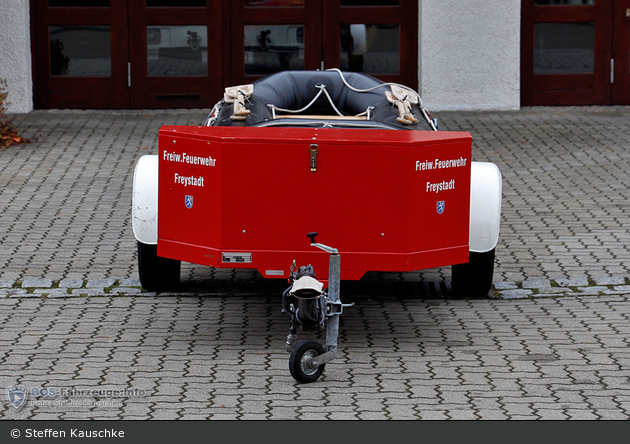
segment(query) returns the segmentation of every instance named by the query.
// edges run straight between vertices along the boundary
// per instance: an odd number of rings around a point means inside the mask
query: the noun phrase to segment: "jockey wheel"
[[[289,370],[295,380],[302,383],[308,383],[316,381],[323,372],[325,365],[336,357],[339,332],[339,317],[342,313],[344,308],[354,304],[341,304],[340,299],[340,256],[337,249],[315,242],[316,233],[311,233],[307,235],[311,240],[311,246],[319,248],[329,253],[329,287],[323,291],[323,283],[315,279],[315,274],[311,265],[300,267],[298,271],[294,260],[289,279],[291,285],[283,294],[283,313],[288,313],[291,317],[291,325],[286,344],[287,351],[291,353],[289,361]],[[297,344],[297,328],[308,331],[325,327],[326,331],[326,347],[315,341],[309,340]]]

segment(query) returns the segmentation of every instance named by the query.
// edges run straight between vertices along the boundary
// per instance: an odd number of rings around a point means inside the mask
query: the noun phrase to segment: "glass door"
[[[129,2],[129,24],[130,44],[129,81],[132,108],[210,108],[223,93],[222,63],[223,59],[223,21],[222,2],[217,0],[135,0]]]
[[[572,105],[611,104],[612,70],[614,66],[612,59],[612,24],[613,0],[523,0],[522,6],[521,71],[521,105]]]
[[[32,0],[35,107],[40,108],[210,108],[223,93],[224,73],[224,24],[227,18],[223,14],[224,0]]]
[[[324,68],[339,68],[343,70],[361,72],[389,81],[396,81],[417,88],[418,2],[412,0],[238,0],[231,10],[231,84],[249,83],[261,76],[284,70],[312,70]]]
[[[342,0],[338,1],[323,1],[323,59],[326,67],[337,67],[343,70],[365,73],[385,81],[401,83],[416,89],[418,85],[418,20],[418,2],[403,0]]]
[[[97,0],[88,2],[76,0],[33,0],[33,51],[35,90],[35,108],[116,108],[129,107],[129,92],[127,86],[127,3],[114,0]]]
[[[312,70],[320,68],[321,54],[321,0],[235,0],[231,6],[231,84],[246,84],[265,75],[284,70]]]

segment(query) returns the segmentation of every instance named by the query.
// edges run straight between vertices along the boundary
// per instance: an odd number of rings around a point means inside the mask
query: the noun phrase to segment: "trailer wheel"
[[[487,297],[492,285],[494,268],[495,248],[487,252],[481,253],[469,252],[469,262],[464,264],[452,265],[452,288],[456,297],[484,298]]]
[[[304,341],[297,346],[291,354],[289,361],[289,365],[290,373],[296,381],[303,383],[308,383],[316,381],[323,372],[325,364],[315,368],[310,367],[308,364],[309,360],[318,356],[324,353],[323,347],[318,343],[314,341]]]
[[[160,257],[157,254],[157,245],[151,245],[137,242],[138,248],[138,266],[141,285],[147,290],[157,292],[171,290],[177,287],[180,279],[181,261]]]

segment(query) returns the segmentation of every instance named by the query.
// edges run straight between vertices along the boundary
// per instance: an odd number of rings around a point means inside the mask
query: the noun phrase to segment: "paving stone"
[[[494,282],[493,284],[496,290],[508,290],[517,289],[518,287],[517,283],[513,282],[505,281],[507,282]]]
[[[512,290],[505,290],[501,292],[501,297],[504,299],[519,299],[526,298],[530,297],[533,293],[531,289],[516,289]]]
[[[122,287],[141,287],[141,284],[139,279],[134,279],[129,278],[125,279],[120,279],[119,285]]]
[[[33,293],[29,293],[28,290],[24,289],[14,289],[10,290],[7,290],[4,294],[9,297],[14,298],[14,297],[29,298],[37,298],[41,297],[41,295]]]
[[[619,294],[625,294],[630,293],[630,285],[621,285],[617,286],[614,286],[612,291],[610,290],[608,290],[604,293],[611,293],[613,292]]]
[[[79,296],[96,296],[107,295],[103,288],[80,288],[78,289],[72,289],[70,295]]]
[[[53,288],[51,289],[35,289],[32,294],[43,295],[50,297],[58,297],[69,296],[66,289]]]
[[[135,295],[140,293],[144,290],[138,288],[124,287],[117,287],[112,289],[111,288],[111,293],[116,294]]]
[[[48,288],[52,287],[53,281],[48,279],[26,279],[22,281],[22,288]]]
[[[14,286],[15,282],[16,281],[5,279],[0,279],[0,289],[5,288],[11,288]]]
[[[62,279],[59,283],[59,288],[79,288],[83,287],[84,281],[81,279]]]
[[[606,287],[600,286],[591,286],[587,287],[577,287],[577,291],[578,291],[586,295],[597,295],[605,292],[610,290]]]
[[[98,279],[88,280],[86,284],[86,288],[107,288],[112,286],[116,283],[116,279],[114,278],[111,278],[107,279]]]
[[[537,279],[539,280],[533,280],[523,281],[521,285],[523,289],[535,289],[552,287],[550,281],[541,279]]]
[[[588,279],[586,278],[580,278],[576,279],[560,279],[556,280],[557,285],[561,287],[576,287],[587,286],[588,284]]]
[[[600,277],[594,278],[594,282],[598,285],[621,285],[625,284],[625,279],[624,277],[614,276],[607,276],[603,277]]]

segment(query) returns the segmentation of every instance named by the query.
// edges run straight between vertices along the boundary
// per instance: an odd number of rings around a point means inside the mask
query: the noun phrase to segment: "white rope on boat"
[[[379,88],[388,86],[391,87],[393,86],[401,88],[410,92],[416,95],[418,99],[419,106],[422,107],[422,101],[419,93],[404,85],[392,82],[386,82],[378,85],[371,88],[365,89],[358,89],[350,85],[345,78],[341,70],[337,68],[330,68],[325,71],[333,71],[338,73],[344,85],[353,91],[359,93],[365,93],[373,91]]]
[[[392,82],[388,82],[380,84],[374,87],[362,90],[355,88],[348,83],[343,74],[341,70],[337,68],[330,68],[325,71],[333,71],[338,73],[344,85],[353,91],[359,93],[363,93],[370,92],[379,88],[387,86],[401,88],[405,90],[413,93],[417,98],[417,103],[423,115],[430,126],[434,131],[438,130],[433,120],[431,119],[423,105],[423,103],[419,93],[404,85]],[[405,119],[404,115],[402,118]]]
[[[314,86],[320,90],[313,99],[306,106],[301,109],[297,110],[292,110],[279,108],[272,104],[268,104],[268,106],[273,107],[274,110],[277,111],[289,113],[300,113],[305,111],[309,109],[322,94],[323,92],[328,99],[329,102],[335,111],[339,116],[344,116],[336,107],[333,102],[332,99],[328,93],[324,84],[319,84]]]

